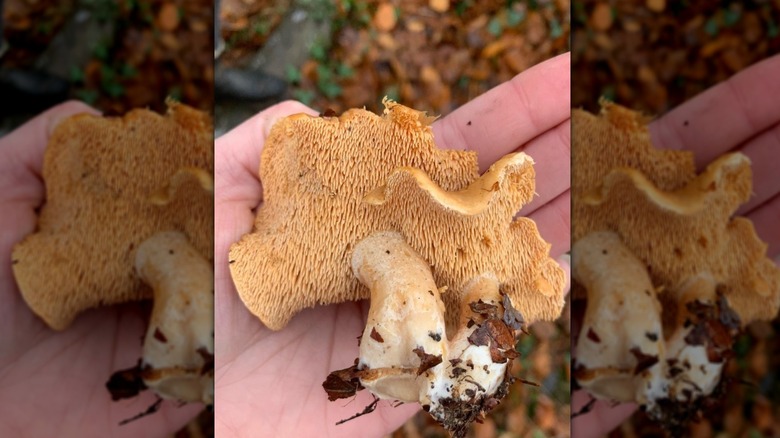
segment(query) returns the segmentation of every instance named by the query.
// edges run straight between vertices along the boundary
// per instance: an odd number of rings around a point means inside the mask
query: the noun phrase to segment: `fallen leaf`
[[[159,28],[164,31],[170,32],[176,29],[179,24],[179,12],[177,6],[172,3],[164,3],[160,10],[157,17],[157,23]]]
[[[325,381],[322,385],[328,395],[328,400],[333,401],[339,399],[353,397],[357,391],[363,389],[356,374],[358,366],[354,365],[348,368],[331,372],[327,377]]]
[[[595,30],[600,31],[605,31],[609,29],[612,25],[613,21],[612,13],[612,9],[608,3],[598,3],[595,7],[592,13],[590,18],[591,24]]]
[[[655,12],[662,12],[665,10],[666,2],[665,0],[647,0],[646,3],[647,8]]]
[[[441,78],[435,68],[429,65],[425,65],[421,70],[420,75],[423,82],[430,84],[437,84],[441,82]]]
[[[413,18],[406,21],[406,27],[410,32],[417,33],[421,32],[425,30],[425,25],[421,20],[415,19],[414,20]]]
[[[382,3],[378,8],[374,16],[374,24],[378,30],[387,32],[391,30],[395,27],[397,20],[394,6],[389,3]]]
[[[505,50],[508,42],[504,39],[500,39],[492,42],[485,46],[480,54],[484,58],[489,59],[501,54]]]
[[[449,9],[450,5],[450,1],[448,0],[429,0],[429,7],[433,10],[440,13],[444,13],[445,12]]]
[[[413,351],[420,359],[421,363],[418,369],[417,376],[421,375],[426,371],[442,363],[442,355],[434,355],[426,353],[423,348],[417,346]]]
[[[487,418],[482,421],[482,424],[478,423],[474,423],[473,427],[474,433],[474,438],[492,438],[497,436],[497,428],[495,422],[492,418]]]

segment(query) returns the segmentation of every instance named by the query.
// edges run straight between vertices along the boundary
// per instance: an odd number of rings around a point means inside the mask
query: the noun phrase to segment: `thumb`
[[[69,101],[53,107],[42,113],[7,135],[0,140],[0,175],[7,177],[12,176],[16,181],[30,177],[40,178],[44,152],[49,138],[59,123],[70,116],[81,113],[94,114],[101,114],[97,110],[79,101]],[[0,179],[0,184],[9,182]]]

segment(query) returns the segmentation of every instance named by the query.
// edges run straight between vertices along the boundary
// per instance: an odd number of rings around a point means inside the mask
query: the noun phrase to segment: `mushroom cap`
[[[602,102],[602,111],[599,117],[576,109],[572,115],[572,129],[578,134],[573,152],[572,188],[574,192],[572,220],[574,242],[593,231],[615,231],[634,254],[647,265],[654,285],[659,290],[676,290],[691,277],[702,272],[709,272],[744,324],[756,319],[772,319],[780,306],[780,270],[766,256],[767,245],[758,238],[750,220],[730,217],[751,195],[751,173],[749,159],[741,154],[726,154],[711,164],[697,177],[692,154],[688,152],[658,150],[653,147],[642,117],[632,111],[614,104]],[[661,291],[661,302],[669,301]]]
[[[534,195],[533,161],[525,154],[513,154],[497,162],[480,179],[475,152],[436,149],[428,118],[425,114],[387,100],[384,118],[360,109],[349,110],[340,117],[317,118],[300,114],[281,120],[272,129],[262,154],[260,171],[265,203],[259,208],[253,231],[231,247],[229,261],[233,280],[244,303],[269,329],[282,329],[297,311],[309,307],[370,298],[370,291],[357,280],[350,270],[352,251],[358,241],[377,231],[399,231],[414,250],[431,264],[436,284],[448,288],[444,296],[449,324],[457,323],[462,289],[474,276],[493,271],[527,321],[557,318],[563,306],[564,273],[549,256],[550,245],[541,239],[534,223],[524,217],[512,222],[513,214]]]
[[[158,231],[179,231],[185,234],[205,259],[213,261],[213,201],[211,177],[213,170],[212,124],[208,115],[179,103],[169,102],[169,112],[164,116],[145,110],[134,110],[119,119],[87,115],[77,115],[61,123],[52,134],[44,157],[43,176],[46,187],[46,202],[41,209],[37,230],[15,246],[12,256],[14,274],[25,301],[51,328],[62,330],[83,310],[97,306],[152,298],[151,290],[140,281],[133,268],[136,250],[143,241]]]

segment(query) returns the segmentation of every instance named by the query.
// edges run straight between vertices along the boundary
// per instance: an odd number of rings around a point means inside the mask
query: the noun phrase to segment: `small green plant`
[[[725,27],[732,27],[738,23],[741,18],[741,11],[733,9],[726,9],[723,14],[723,21]]]
[[[299,69],[292,65],[288,64],[285,69],[285,76],[288,83],[293,84],[299,84],[302,78],[301,73]]]
[[[315,93],[310,90],[300,89],[295,89],[292,94],[294,99],[299,101],[305,105],[309,106],[314,99]]]
[[[85,77],[84,74],[83,70],[75,66],[73,66],[70,71],[69,74],[70,82],[76,84],[84,82]]]
[[[711,17],[705,22],[704,29],[707,34],[714,37],[719,33],[719,23],[717,17]]]
[[[514,27],[520,24],[525,18],[525,12],[521,10],[518,10],[514,8],[508,8],[507,11],[507,27]]]
[[[556,17],[552,17],[549,24],[550,26],[550,35],[552,38],[556,38],[560,37],[563,33],[563,29]]]
[[[455,9],[455,13],[460,17],[462,17],[465,13],[472,5],[472,1],[470,0],[462,0],[457,2],[454,9]]]
[[[168,97],[169,97],[174,100],[178,101],[182,101],[182,91],[181,87],[177,85],[169,89],[168,93]]]
[[[498,17],[493,17],[489,22],[487,28],[488,32],[495,37],[500,37],[503,32],[503,25]]]
[[[92,105],[98,100],[99,94],[97,90],[89,89],[82,89],[84,90],[79,90],[75,93],[77,98],[82,101],[90,105]]]

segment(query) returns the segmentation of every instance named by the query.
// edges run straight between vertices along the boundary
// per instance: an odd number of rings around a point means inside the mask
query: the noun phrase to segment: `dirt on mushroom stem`
[[[399,234],[383,232],[372,235],[357,244],[353,258],[353,269],[357,277],[372,290],[372,301],[367,325],[362,338],[360,356],[352,367],[332,372],[323,384],[330,400],[349,397],[365,387],[378,398],[420,403],[424,410],[456,437],[463,437],[472,422],[479,421],[501,401],[514,381],[508,364],[520,354],[515,349],[515,329],[523,329],[522,315],[512,307],[509,297],[501,294],[495,277],[491,275],[479,276],[465,287],[459,331],[448,339],[445,332],[444,307],[427,263],[408,246]]]

